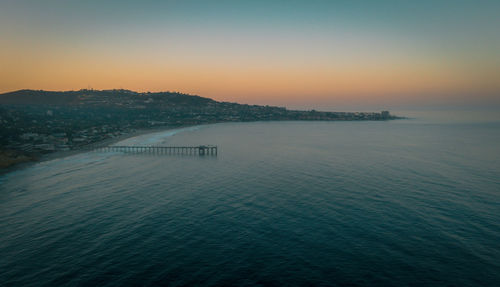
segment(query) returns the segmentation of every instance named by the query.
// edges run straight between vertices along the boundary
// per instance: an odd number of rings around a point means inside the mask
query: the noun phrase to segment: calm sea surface
[[[216,124],[146,135],[126,140],[123,144],[148,145],[152,144],[181,145],[217,144],[219,148],[218,157],[90,152],[44,162],[0,176],[0,286],[83,286],[166,285],[175,286],[198,285],[214,286],[233,285],[350,285],[417,286],[475,285],[494,286],[500,283],[500,121],[446,120],[422,117],[413,119],[384,122],[269,122]]]

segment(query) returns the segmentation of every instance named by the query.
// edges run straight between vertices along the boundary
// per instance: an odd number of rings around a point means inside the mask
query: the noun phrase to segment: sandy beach
[[[36,160],[22,162],[17,164],[15,164],[6,168],[0,169],[0,174],[5,174],[17,170],[22,169],[37,163],[62,158],[89,151],[89,145],[85,145],[72,150],[64,151],[57,151],[50,153],[42,155]],[[91,144],[93,148],[105,147],[127,139],[146,134],[178,129],[189,127],[195,125],[181,125],[177,126],[167,126],[155,128],[134,130],[135,131],[111,138],[110,138],[97,142]]]

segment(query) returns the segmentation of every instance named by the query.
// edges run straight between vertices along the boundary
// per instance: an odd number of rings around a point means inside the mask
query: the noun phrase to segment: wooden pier
[[[124,146],[110,145],[112,146],[100,147],[93,149],[99,151],[118,151],[130,153],[146,153],[162,155],[201,155],[199,156],[207,155],[216,156],[218,151],[217,146],[208,145],[194,146]]]

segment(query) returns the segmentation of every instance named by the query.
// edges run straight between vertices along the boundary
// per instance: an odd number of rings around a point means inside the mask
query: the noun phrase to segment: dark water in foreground
[[[160,156],[114,153],[88,153],[41,163],[0,177],[0,286],[37,286],[210,285],[382,285],[386,286],[423,285],[497,285],[500,280],[500,123],[439,122],[420,120],[401,120],[388,122],[287,122],[220,124],[188,129],[178,133],[168,132],[131,139],[127,143],[183,145],[218,144],[219,157],[176,156]]]

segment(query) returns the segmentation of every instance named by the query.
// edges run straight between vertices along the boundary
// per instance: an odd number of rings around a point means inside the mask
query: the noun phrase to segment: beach
[[[27,167],[37,163],[62,158],[89,151],[91,149],[109,146],[121,141],[146,134],[179,129],[192,126],[194,125],[179,125],[175,126],[168,126],[145,129],[137,129],[128,133],[111,138],[106,139],[86,145],[78,147],[74,149],[66,151],[57,151],[37,156],[15,155],[10,151],[6,151],[0,154],[0,161],[7,164],[0,165],[0,174],[10,173],[9,172]]]

